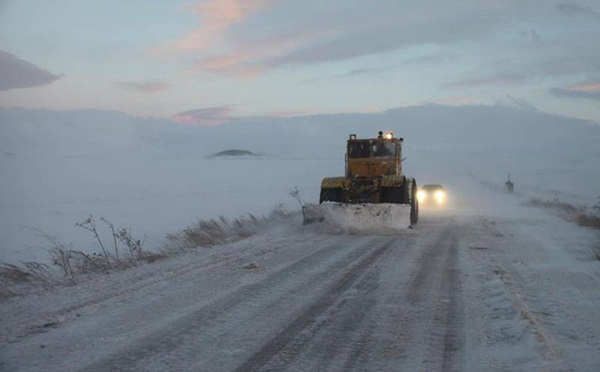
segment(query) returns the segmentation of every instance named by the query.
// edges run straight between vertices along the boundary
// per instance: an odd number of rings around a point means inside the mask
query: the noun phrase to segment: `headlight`
[[[446,196],[444,191],[440,190],[438,190],[437,192],[436,190],[434,197],[435,195],[435,200],[440,203],[441,203],[445,200],[445,196]]]
[[[425,191],[421,190],[420,189],[417,193],[417,200],[420,202],[422,202],[426,200],[427,198],[427,193]]]

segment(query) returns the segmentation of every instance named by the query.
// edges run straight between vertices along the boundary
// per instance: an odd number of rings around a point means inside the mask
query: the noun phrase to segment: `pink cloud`
[[[249,57],[242,54],[230,54],[228,55],[220,55],[222,56],[208,58],[203,60],[197,64],[197,67],[202,69],[215,70],[226,69],[236,65]]]
[[[194,69],[227,74],[238,77],[247,78],[255,77],[263,72],[267,69],[267,61],[272,58],[285,54],[311,42],[319,37],[323,37],[323,34],[318,34],[312,31],[306,31],[290,36],[285,36],[278,38],[253,42],[252,45],[238,45],[234,52],[227,52],[214,56],[205,58],[196,63]]]
[[[149,51],[156,58],[171,58],[185,54],[193,56],[197,61],[191,69],[214,73],[223,74],[239,78],[253,78],[261,74],[270,67],[268,61],[294,51],[314,42],[325,40],[330,36],[332,32],[324,29],[314,30],[293,30],[279,34],[271,34],[261,39],[245,40],[230,29],[235,26],[264,11],[279,0],[209,0],[205,2],[188,6],[187,10],[198,16],[202,23],[201,26],[166,46],[155,48]]]
[[[597,100],[600,100],[600,82],[591,82],[587,83],[583,83],[569,86],[566,88],[555,88],[550,90],[550,93],[558,97],[577,98]]]
[[[223,43],[226,37],[225,34],[228,28],[233,25],[242,22],[251,16],[259,12],[277,0],[208,0],[208,1],[188,7],[189,10],[200,17],[202,21],[202,27],[198,28],[173,43],[176,50],[183,52],[198,52]]]
[[[295,66],[346,60],[363,56],[382,53],[421,44],[446,44],[494,31],[499,23],[498,17],[471,17],[467,23],[463,17],[451,16],[430,7],[410,6],[411,12],[398,12],[398,6],[390,2],[374,7],[366,3],[348,6],[353,12],[334,12],[340,6],[326,3],[322,12],[297,0],[290,10],[295,13],[286,24],[280,21],[268,22],[271,17],[281,16],[286,9],[272,6],[280,0],[206,0],[185,8],[199,18],[200,26],[164,47],[154,50],[158,56],[184,58],[185,63],[193,62],[195,70],[246,77],[252,77],[265,71],[291,65]],[[500,6],[502,0],[482,0],[486,6],[493,8]],[[496,14],[497,10],[485,10]]]
[[[573,85],[567,88],[570,90],[583,92],[594,93],[600,93],[600,82],[598,83],[586,83],[577,85]]]
[[[181,124],[201,126],[218,126],[232,119],[230,115],[233,110],[231,106],[220,106],[216,107],[212,107],[196,109],[183,112],[177,114],[171,117],[173,120]]]

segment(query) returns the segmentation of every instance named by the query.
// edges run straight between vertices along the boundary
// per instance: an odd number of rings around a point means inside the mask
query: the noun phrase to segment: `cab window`
[[[395,144],[392,142],[377,142],[372,145],[373,155],[375,157],[393,157],[395,154]]]
[[[353,142],[348,145],[348,154],[349,158],[369,158],[370,156],[370,146],[368,142]]]

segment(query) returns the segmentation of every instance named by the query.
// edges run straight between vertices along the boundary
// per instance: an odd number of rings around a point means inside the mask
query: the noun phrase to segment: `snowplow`
[[[418,215],[417,185],[415,179],[407,177],[402,173],[402,150],[403,138],[396,138],[393,133],[380,131],[376,138],[359,139],[356,134],[350,134],[347,144],[347,150],[345,160],[345,176],[322,179],[319,204],[307,204],[302,207],[305,225],[317,222],[326,223],[350,232],[388,232],[408,228],[417,223]]]

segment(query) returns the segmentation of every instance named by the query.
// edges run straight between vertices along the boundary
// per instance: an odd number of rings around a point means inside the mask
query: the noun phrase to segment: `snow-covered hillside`
[[[328,115],[285,118],[246,118],[209,128],[180,126],[172,121],[133,117],[116,112],[90,111],[65,112],[41,110],[5,109],[0,111],[0,211],[0,261],[46,260],[47,244],[35,234],[35,229],[54,235],[82,250],[96,249],[89,232],[75,227],[75,223],[92,215],[105,217],[118,226],[133,228],[134,234],[148,235],[148,247],[157,247],[166,233],[183,228],[195,219],[223,215],[231,217],[246,213],[264,213],[281,203],[295,209],[298,203],[287,194],[296,186],[306,201],[317,201],[321,177],[343,175],[345,143],[348,133],[356,133],[362,137],[373,136],[377,130],[391,130],[405,139],[405,171],[422,183],[441,183],[459,193],[466,180],[482,180],[501,184],[509,171],[519,192],[569,198],[581,204],[594,204],[600,194],[600,124],[502,106],[472,106],[456,107],[432,105],[397,109],[381,113]],[[241,149],[264,155],[257,157],[207,158],[212,154],[229,149]]]

